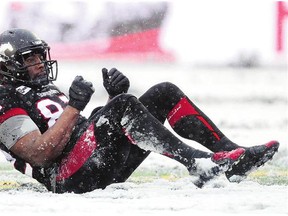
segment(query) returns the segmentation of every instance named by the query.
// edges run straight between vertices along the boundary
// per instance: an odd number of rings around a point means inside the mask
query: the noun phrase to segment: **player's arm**
[[[79,116],[80,111],[82,111],[90,100],[94,90],[92,83],[85,81],[81,76],[77,76],[74,80],[69,90],[69,100],[68,105],[54,125],[48,129],[45,133],[41,134],[34,122],[26,115],[22,115],[22,122],[16,119],[17,115],[7,120],[1,125],[2,129],[0,134],[7,137],[1,139],[6,141],[6,146],[14,153],[29,163],[33,166],[47,166],[57,157],[61,154],[68,141]],[[5,128],[9,131],[9,124],[11,125],[15,136],[7,136],[5,133]],[[18,138],[15,144],[13,142],[18,136]]]
[[[61,154],[67,143],[79,116],[80,111],[75,108],[71,106],[67,106],[64,110],[60,117],[53,126],[48,129],[45,133],[41,134],[37,126],[33,126],[32,120],[27,116],[26,122],[21,125],[20,131],[18,131],[19,137],[23,132],[27,131],[28,133],[20,138],[11,148],[10,150],[33,166],[39,166],[43,167],[48,165],[56,158]],[[27,128],[29,124],[31,127]],[[34,130],[30,132],[30,130]]]

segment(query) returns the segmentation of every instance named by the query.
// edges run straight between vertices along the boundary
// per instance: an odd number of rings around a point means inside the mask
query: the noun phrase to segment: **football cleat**
[[[218,176],[222,174],[231,168],[232,165],[240,160],[243,156],[245,152],[245,148],[238,148],[234,150],[227,152],[228,151],[214,153],[211,158],[197,158],[193,159],[195,160],[192,166],[189,170],[189,174],[193,177],[192,181],[197,187],[201,188],[205,185],[204,184]]]
[[[280,144],[276,141],[271,141],[267,143],[262,145],[261,145],[250,147],[246,149],[244,154],[237,163],[233,163],[233,164],[225,173],[225,174],[227,178],[230,182],[236,182],[238,183],[245,179],[249,173],[250,173],[259,167],[263,165],[268,161],[272,159],[274,155],[278,150]]]

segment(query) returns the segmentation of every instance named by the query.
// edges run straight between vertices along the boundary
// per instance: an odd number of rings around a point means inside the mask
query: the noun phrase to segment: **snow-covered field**
[[[0,214],[49,215],[98,215],[102,214],[121,215],[194,215],[204,214],[211,215],[288,215],[288,193],[287,178],[288,168],[287,149],[288,143],[287,138],[288,110],[287,102],[288,88],[287,69],[275,68],[240,69],[230,68],[194,68],[187,65],[178,66],[166,64],[131,64],[104,62],[82,62],[76,63],[59,61],[59,77],[57,83],[63,90],[67,91],[75,75],[81,74],[87,79],[94,82],[96,90],[91,102],[83,114],[88,115],[92,108],[105,103],[107,99],[102,83],[101,70],[103,66],[108,68],[116,67],[129,77],[131,85],[130,92],[138,96],[151,86],[157,82],[170,81],[178,85],[219,127],[230,138],[235,142],[247,146],[259,144],[275,139],[281,143],[279,152],[270,163],[259,169],[258,174],[265,173],[264,178],[273,178],[272,183],[262,183],[252,179],[253,175],[239,184],[229,183],[225,178],[221,177],[210,183],[204,189],[197,189],[191,182],[184,168],[175,162],[162,156],[151,154],[145,162],[140,166],[136,176],[132,176],[126,183],[112,185],[103,190],[96,190],[92,192],[80,195],[72,194],[52,194],[27,177],[23,177],[11,171],[0,171],[0,180],[11,180],[26,184],[16,189],[4,191],[0,191]],[[202,149],[203,147],[192,141],[184,140],[189,144]],[[145,173],[141,179],[141,173],[150,172],[149,176]],[[2,167],[6,164],[1,157]]]

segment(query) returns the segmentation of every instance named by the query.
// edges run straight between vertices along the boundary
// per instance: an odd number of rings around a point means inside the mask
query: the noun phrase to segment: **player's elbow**
[[[33,167],[40,167],[45,168],[50,166],[53,162],[52,158],[50,157],[52,156],[47,155],[47,152],[34,152],[36,153],[31,155],[25,160]]]

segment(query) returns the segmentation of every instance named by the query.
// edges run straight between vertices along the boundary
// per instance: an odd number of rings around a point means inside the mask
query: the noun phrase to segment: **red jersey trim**
[[[9,110],[3,113],[4,114],[0,116],[0,124],[1,124],[5,121],[11,117],[19,115],[24,115],[28,116],[27,112],[24,109],[20,108],[13,108]]]
[[[68,156],[63,159],[60,165],[58,174],[56,178],[56,181],[60,181],[68,178],[78,171],[92,154],[93,152],[97,147],[97,143],[94,134],[94,124],[92,123],[78,140],[74,147],[68,155]]]

